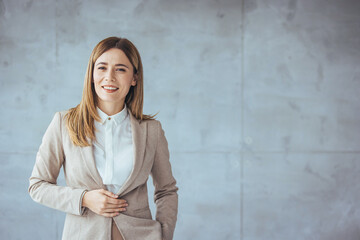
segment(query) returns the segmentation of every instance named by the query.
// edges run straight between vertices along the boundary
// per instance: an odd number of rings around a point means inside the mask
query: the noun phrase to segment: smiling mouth
[[[107,86],[102,86],[102,87],[106,92],[111,93],[116,91],[120,88]]]

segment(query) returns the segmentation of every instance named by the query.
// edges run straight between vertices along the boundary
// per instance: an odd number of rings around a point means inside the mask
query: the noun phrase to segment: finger
[[[112,204],[119,204],[117,205],[123,204],[127,204],[127,201],[124,199],[118,199],[108,198],[107,201],[107,203]]]
[[[107,203],[105,207],[106,208],[117,208],[121,207],[125,208],[129,206],[128,205],[127,203],[117,204]]]
[[[104,203],[103,209],[113,209],[124,208],[128,207],[128,204],[127,203],[117,204],[106,203],[105,205]]]
[[[103,212],[104,213],[114,213],[126,211],[126,208],[106,208],[108,209],[104,209]]]
[[[117,216],[121,213],[116,212],[118,213],[107,213],[99,214],[106,217],[110,217],[108,218]]]
[[[109,197],[114,198],[116,199],[118,196],[109,191],[108,191],[104,189],[102,190],[104,191],[101,191],[103,194]]]

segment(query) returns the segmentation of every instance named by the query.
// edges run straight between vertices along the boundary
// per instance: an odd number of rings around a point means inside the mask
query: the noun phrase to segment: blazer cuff
[[[83,198],[86,192],[88,192],[88,190],[84,190],[81,195],[79,203],[79,214],[82,215],[83,215],[84,211],[85,211],[86,207],[83,207],[82,204]]]

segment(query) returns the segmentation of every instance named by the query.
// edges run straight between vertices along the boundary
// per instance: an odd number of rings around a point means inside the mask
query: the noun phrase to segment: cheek
[[[93,78],[93,82],[96,83],[97,83],[99,78],[98,73],[97,75],[94,71]]]
[[[100,88],[99,87],[101,83],[101,79],[100,76],[99,76],[95,74],[94,74],[93,78],[93,82],[96,88]]]
[[[99,91],[101,87],[100,83],[99,78],[95,76],[95,73],[93,77],[93,82],[95,90],[97,93]]]

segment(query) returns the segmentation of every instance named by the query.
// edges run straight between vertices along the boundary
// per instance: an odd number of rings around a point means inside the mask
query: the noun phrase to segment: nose
[[[115,81],[114,77],[114,73],[112,69],[109,68],[105,75],[105,81]]]

